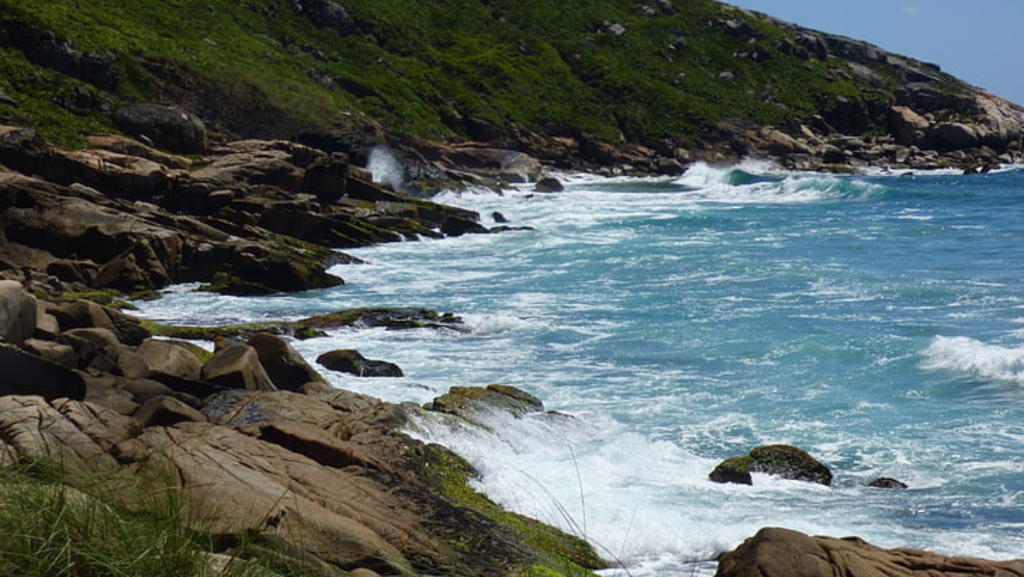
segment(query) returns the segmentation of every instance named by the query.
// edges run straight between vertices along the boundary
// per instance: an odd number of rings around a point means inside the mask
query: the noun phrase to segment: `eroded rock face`
[[[147,138],[157,146],[176,153],[201,154],[207,151],[206,127],[199,118],[186,111],[177,108],[151,103],[143,103],[129,106],[116,112],[113,119],[120,129],[133,136]]]
[[[759,577],[776,576],[799,577],[832,577],[839,575],[850,577],[961,577],[965,575],[994,575],[1013,577],[1024,575],[1024,560],[997,562],[980,559],[951,557],[914,549],[881,549],[855,537],[840,539],[829,537],[812,537],[791,530],[776,528],[765,528],[734,550],[721,556],[716,577]]]

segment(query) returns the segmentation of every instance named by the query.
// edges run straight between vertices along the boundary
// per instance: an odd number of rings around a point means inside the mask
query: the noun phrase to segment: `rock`
[[[131,393],[112,385],[111,379],[90,377],[86,379],[86,393],[84,401],[113,411],[121,415],[133,415],[139,408],[140,404],[133,399]]]
[[[890,489],[908,489],[908,486],[904,483],[895,479],[884,477],[879,477],[869,482],[867,486],[875,488]]]
[[[317,28],[325,28],[333,31],[338,35],[343,37],[352,33],[355,26],[354,20],[345,8],[331,0],[297,0],[296,5],[301,14],[307,17]]]
[[[329,314],[310,317],[297,321],[295,325],[319,329],[346,327],[366,328],[371,327],[384,327],[390,329],[415,329],[424,328],[464,330],[463,320],[451,312],[441,313],[427,309],[415,308],[366,307],[339,311]]]
[[[70,369],[78,368],[78,358],[73,347],[69,345],[57,343],[51,340],[29,339],[22,344],[23,349],[37,356]]]
[[[423,407],[427,410],[457,415],[473,422],[473,414],[477,412],[506,412],[518,418],[534,413],[544,412],[544,404],[531,394],[514,387],[493,384],[486,387],[451,387],[448,393],[438,397]]]
[[[676,9],[670,0],[656,0],[656,3],[660,10],[666,15],[672,15],[676,13]]]
[[[203,413],[170,396],[156,396],[145,402],[135,413],[134,417],[141,422],[144,427],[155,426],[169,427],[182,422],[206,422],[207,418]]]
[[[1,104],[17,108],[18,104],[17,100],[11,97],[7,94],[4,91],[0,90],[0,104]]]
[[[325,382],[324,378],[311,366],[304,359],[289,343],[280,337],[266,332],[259,332],[250,337],[247,344],[255,350],[262,366],[277,389],[293,391],[299,391],[307,384],[313,382]]]
[[[71,346],[74,350],[79,362],[79,367],[88,367],[99,358],[100,363],[97,368],[104,371],[112,370],[116,365],[118,341],[113,331],[105,328],[93,327],[89,328],[79,328],[66,330],[59,335],[57,341],[58,343]]]
[[[230,153],[219,156],[208,165],[190,173],[194,181],[208,184],[211,188],[235,188],[247,185],[265,185],[299,193],[303,181],[304,171],[293,162],[291,151],[278,149],[270,143],[264,148],[246,146],[246,142],[234,143]]]
[[[331,370],[347,373],[362,377],[402,377],[403,373],[397,365],[384,361],[367,359],[355,349],[340,349],[323,353],[316,359],[317,363]]]
[[[157,146],[176,153],[191,154],[204,154],[207,150],[206,127],[199,118],[181,109],[150,103],[143,103],[129,106],[115,112],[113,118],[119,129],[135,137],[146,138]]]
[[[150,379],[131,379],[126,382],[120,383],[119,388],[130,394],[133,401],[138,404],[142,405],[154,398],[164,396],[173,396],[173,390],[166,385],[158,381]]]
[[[565,190],[564,186],[558,179],[550,177],[539,179],[534,187],[534,191],[548,193],[557,192],[561,192]]]
[[[751,464],[751,460],[749,456],[735,457],[727,459],[718,465],[709,475],[710,480],[717,483],[728,483],[752,485],[752,478],[750,468]]]
[[[20,283],[10,280],[0,280],[0,341],[18,345],[35,334],[37,322],[37,306],[36,299],[25,291]]]
[[[201,378],[214,384],[231,388],[244,389],[252,391],[272,391],[276,388],[259,361],[259,357],[255,349],[247,345],[235,344],[218,351],[212,358],[203,365],[201,372]]]
[[[327,204],[337,201],[345,192],[347,186],[348,172],[348,156],[340,153],[336,153],[306,168],[300,190],[306,193],[314,194],[320,202]]]
[[[501,224],[507,223],[510,221],[500,212],[496,211],[491,214],[493,222]]]
[[[474,234],[489,233],[488,229],[478,223],[474,220],[457,216],[450,216],[441,223],[441,232],[447,236],[455,237],[462,236],[466,234]]]
[[[85,398],[86,391],[85,382],[78,374],[63,366],[17,349],[9,345],[0,344],[0,395],[37,395],[47,399],[67,398],[80,400]]]
[[[137,352],[142,358],[151,372],[158,372],[192,380],[199,379],[202,371],[202,364],[194,354],[184,347],[175,343],[151,338],[146,340],[138,347]]]
[[[981,145],[981,139],[978,132],[973,126],[961,123],[945,123],[930,127],[926,132],[926,138],[929,145],[934,148],[945,151],[958,150],[975,147]]]
[[[731,483],[752,484],[750,473],[764,473],[785,479],[806,481],[830,486],[832,479],[832,474],[830,470],[801,449],[788,445],[757,446],[747,456],[730,458],[719,465],[708,477],[713,481],[723,483]]]
[[[66,330],[77,328],[104,328],[112,331],[119,342],[134,346],[141,344],[144,339],[151,336],[150,332],[142,326],[139,320],[129,316],[115,309],[97,304],[90,301],[80,300],[47,309],[58,321],[61,327]]]
[[[925,130],[930,125],[929,121],[917,113],[911,108],[903,106],[893,106],[890,110],[888,119],[889,123],[889,131],[895,138],[897,143],[907,146],[915,144],[923,135]]]
[[[998,575],[1008,577],[1024,576],[1024,560],[997,562],[979,559],[950,557],[915,549],[881,549],[855,537],[840,539],[829,537],[812,537],[791,530],[778,528],[765,528],[736,548],[720,557],[716,577],[754,577],[777,576],[808,577],[833,577],[837,575],[852,577],[961,577],[967,575]]]

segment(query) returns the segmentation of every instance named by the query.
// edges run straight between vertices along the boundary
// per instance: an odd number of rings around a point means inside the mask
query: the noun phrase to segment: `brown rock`
[[[316,360],[317,363],[331,370],[347,373],[362,377],[399,377],[403,376],[401,369],[395,364],[384,361],[367,359],[360,353],[353,349],[340,349],[322,353]]]
[[[923,135],[923,131],[929,127],[929,121],[908,107],[902,106],[893,106],[889,112],[889,131],[895,138],[897,143],[907,146],[914,145]]]
[[[68,304],[57,306],[48,310],[58,321],[64,330],[79,328],[100,328],[109,329],[116,335],[116,339],[122,343],[134,346],[141,344],[144,339],[151,336],[150,332],[142,326],[138,320],[110,307],[105,307],[89,301],[80,300]]]
[[[241,344],[235,344],[218,351],[212,358],[203,365],[201,372],[201,378],[214,384],[231,388],[246,389],[252,391],[272,391],[276,388],[259,361],[259,356],[253,347]]]
[[[276,388],[283,390],[298,391],[309,382],[325,382],[324,378],[311,366],[304,359],[289,343],[280,337],[266,332],[261,332],[253,335],[248,341],[248,345],[254,348],[257,353],[260,362]]]
[[[881,549],[854,537],[840,539],[829,537],[812,537],[791,530],[776,528],[765,528],[734,550],[721,556],[716,577],[833,577],[840,575],[847,577],[952,577],[995,575],[1006,577],[1024,576],[1024,560],[997,562],[982,559],[950,557],[916,549]]]
[[[163,373],[193,380],[199,379],[202,371],[202,364],[196,356],[184,347],[168,341],[153,339],[147,339],[138,347],[137,352],[146,363],[150,371]]]
[[[78,358],[73,347],[48,340],[33,339],[29,339],[22,344],[22,348],[27,351],[48,361],[61,365],[70,369],[78,368]]]

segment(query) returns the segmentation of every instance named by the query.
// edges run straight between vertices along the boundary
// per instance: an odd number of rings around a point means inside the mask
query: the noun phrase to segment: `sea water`
[[[335,267],[348,284],[331,290],[262,298],[232,298],[175,287],[160,301],[142,304],[140,315],[180,323],[208,324],[291,319],[358,306],[421,306],[462,315],[470,331],[342,329],[325,338],[293,343],[309,359],[334,348],[358,348],[366,357],[398,363],[405,378],[371,379],[328,373],[332,384],[394,401],[426,402],[455,385],[509,384],[522,388],[572,419],[496,418],[489,431],[453,431],[427,419],[416,425],[415,436],[449,445],[480,469],[479,488],[502,504],[585,537],[620,566],[608,575],[698,575],[714,573],[709,560],[768,525],[833,536],[858,535],[879,546],[927,548],[941,553],[1002,559],[1024,556],[1024,174],[1020,166],[984,175],[945,173],[844,176],[780,173],[760,165],[718,169],[699,164],[676,178],[642,179],[565,176],[565,192],[545,194],[521,190],[444,192],[438,201],[478,211],[490,226],[495,212],[530,230],[388,244],[351,251],[369,264]],[[707,475],[722,460],[775,442],[799,446],[830,467],[836,479],[830,487],[755,475],[753,486],[714,484]],[[907,483],[908,490],[873,489],[865,484],[882,475]]]

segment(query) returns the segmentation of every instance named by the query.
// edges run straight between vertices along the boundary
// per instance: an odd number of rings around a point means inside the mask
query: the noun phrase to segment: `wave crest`
[[[1024,347],[1011,348],[988,344],[972,338],[964,337],[946,337],[938,336],[924,352],[925,361],[921,364],[924,368],[934,370],[944,370],[986,379],[1024,384]]]

